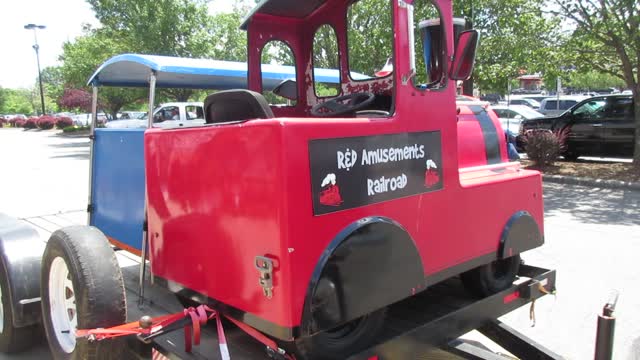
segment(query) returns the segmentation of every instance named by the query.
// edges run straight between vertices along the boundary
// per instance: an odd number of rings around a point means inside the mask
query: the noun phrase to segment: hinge
[[[93,212],[95,209],[94,205],[92,204],[88,204],[87,208],[87,212],[89,213],[93,213]]]
[[[255,256],[255,268],[260,272],[259,279],[259,285],[262,287],[264,296],[271,300],[273,293],[273,261],[267,257],[261,256]]]

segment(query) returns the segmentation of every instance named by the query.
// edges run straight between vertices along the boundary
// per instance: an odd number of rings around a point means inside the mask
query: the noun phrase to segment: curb
[[[70,138],[89,138],[90,135],[88,134],[72,134],[58,133],[60,134],[56,134],[56,136]]]
[[[542,179],[546,182],[564,184],[578,185],[603,188],[640,191],[640,182],[628,182],[616,180],[593,179],[576,177],[559,175],[552,175],[542,174]]]

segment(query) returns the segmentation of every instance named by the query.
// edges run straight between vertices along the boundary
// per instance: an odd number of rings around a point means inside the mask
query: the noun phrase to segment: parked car
[[[537,94],[533,95],[525,95],[521,98],[534,100],[540,103],[545,99],[551,97],[548,95],[544,95]]]
[[[562,96],[558,99],[557,97],[551,97],[543,99],[541,103],[540,107],[538,111],[546,116],[554,116],[559,115],[563,113],[567,110],[581,101],[585,99],[585,97],[579,96]]]
[[[205,123],[203,107],[203,102],[174,102],[170,103],[162,104],[155,109],[153,113],[153,118],[154,127],[170,128],[175,127],[184,127],[188,126],[201,125]],[[146,128],[148,120],[145,112],[142,117],[131,119],[112,120],[106,124],[106,128]]]
[[[504,129],[515,135],[520,133],[521,121],[536,118],[543,117],[544,115],[535,110],[531,109],[529,106],[521,105],[513,105],[509,106],[503,105],[493,105],[492,108],[498,117]]]
[[[537,101],[532,99],[526,98],[520,98],[516,99],[512,99],[509,101],[509,105],[521,105],[526,106],[532,109],[539,109],[541,104]]]
[[[118,120],[135,119],[140,119],[146,116],[146,112],[140,111],[123,111],[119,113],[118,114]]]
[[[580,102],[559,116],[534,119],[522,121],[520,133],[517,139],[518,148],[524,148],[524,136],[529,130],[546,129],[554,131],[560,130],[568,127],[567,147],[563,155],[568,160],[574,160],[581,156],[631,157],[633,155],[635,135],[633,96],[616,94],[600,96],[587,99]]]
[[[92,115],[91,113],[81,113],[83,114],[78,114],[72,115],[70,116],[73,121],[73,124],[77,126],[89,126],[91,122],[92,118],[91,119]],[[97,116],[97,120],[99,124],[103,124],[107,122],[108,118],[106,114],[102,113],[98,113]]]

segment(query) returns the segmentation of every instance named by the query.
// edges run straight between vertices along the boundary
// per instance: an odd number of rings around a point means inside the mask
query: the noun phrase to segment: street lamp
[[[45,29],[47,26],[32,24],[32,23],[24,26],[25,29],[34,31],[34,39],[35,43],[32,48],[35,50],[37,62],[38,72],[38,78],[40,90],[41,105],[42,115],[45,115],[45,107],[43,89],[41,74],[40,64],[39,59],[39,46],[37,40],[37,29]]]

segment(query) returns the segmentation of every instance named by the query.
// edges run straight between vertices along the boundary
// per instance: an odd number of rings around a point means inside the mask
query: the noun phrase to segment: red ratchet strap
[[[185,336],[185,352],[191,352],[192,348],[192,344],[200,345],[201,327],[206,324],[209,320],[215,318],[221,357],[224,360],[229,360],[230,358],[223,327],[221,321],[220,314],[216,311],[203,304],[195,308],[191,307],[175,314],[162,316],[151,319],[151,325],[143,328],[138,321],[133,322],[105,329],[101,328],[95,329],[80,329],[76,330],[76,337],[86,337],[91,341],[97,341],[131,335],[140,335],[147,336],[152,335],[166,328],[171,324],[189,317],[191,322],[184,326]],[[274,341],[253,328],[247,325],[225,315],[225,317],[235,324],[246,333],[262,343],[284,359],[289,360],[295,360],[295,358],[287,354],[281,349],[277,345]]]

